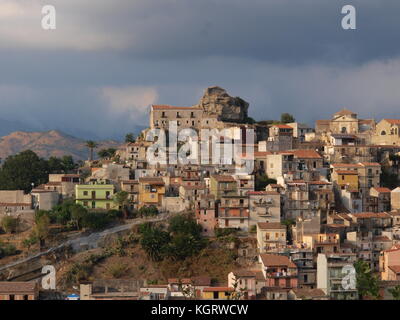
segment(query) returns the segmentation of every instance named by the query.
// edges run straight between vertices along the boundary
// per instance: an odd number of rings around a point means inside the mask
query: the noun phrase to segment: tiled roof
[[[250,270],[238,270],[231,272],[237,277],[255,277],[256,275],[254,271]]]
[[[310,159],[320,159],[322,158],[320,154],[314,150],[304,149],[303,150],[300,149],[291,151],[297,158]]]
[[[365,166],[376,166],[380,167],[381,165],[379,163],[373,162],[361,162],[360,165]]]
[[[352,213],[351,215],[359,219],[359,218],[363,219],[374,218],[389,218],[390,216],[388,213],[384,212],[375,213],[373,212],[363,212],[361,213]]]
[[[162,178],[154,177],[141,177],[140,179],[139,177],[139,182],[142,183],[157,184],[164,185],[164,182]]]
[[[400,125],[400,119],[382,119],[393,125]]]
[[[235,182],[235,180],[232,176],[228,175],[212,175],[212,176],[216,181],[221,182]]]
[[[259,222],[258,225],[260,229],[279,229],[286,230],[286,226],[280,223],[279,222],[275,223]]]
[[[0,294],[19,294],[17,293],[23,294],[30,293],[34,293],[35,290],[37,285],[36,282],[13,282],[4,281],[0,282]]]
[[[399,274],[400,274],[400,265],[392,265],[394,266],[389,266],[389,270],[390,268],[394,273]]]
[[[382,193],[389,193],[392,191],[388,188],[380,187],[374,187],[373,190],[374,188],[377,192]]]
[[[248,190],[247,195],[279,195],[279,193],[275,191],[249,191]]]
[[[272,125],[272,127],[275,127],[285,129],[292,129],[294,128],[288,125],[282,124],[275,124],[277,125]]]
[[[1,207],[6,206],[31,206],[31,203],[0,203],[0,205]]]
[[[265,267],[284,267],[297,268],[297,266],[287,257],[282,255],[270,254],[260,254],[261,259]]]

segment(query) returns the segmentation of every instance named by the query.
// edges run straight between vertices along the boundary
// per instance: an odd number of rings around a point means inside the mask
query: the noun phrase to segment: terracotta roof
[[[360,165],[365,166],[376,166],[380,167],[382,166],[378,163],[374,162],[361,162]]]
[[[151,105],[152,109],[157,110],[201,110],[201,108],[199,107],[194,106],[188,107],[173,106],[169,105]]]
[[[390,268],[394,273],[399,274],[400,274],[400,265],[392,265],[394,266],[389,266],[389,270]]]
[[[260,229],[279,229],[286,230],[286,226],[278,222],[276,223],[274,223],[260,222],[256,225],[258,225]]]
[[[320,154],[314,150],[310,150],[306,149],[303,150],[299,149],[300,150],[295,150],[291,151],[297,158],[312,159],[320,159],[322,158]]]
[[[237,277],[243,278],[244,277],[255,277],[256,275],[254,271],[250,270],[238,270],[231,272]]]
[[[249,191],[248,190],[247,195],[279,195],[279,193],[275,191]]]
[[[0,294],[22,294],[26,293],[33,294],[37,287],[37,283],[35,282],[13,282],[3,281],[1,282],[0,283]]]
[[[164,182],[162,178],[156,177],[141,177],[140,179],[139,177],[139,182],[144,183],[155,184],[164,185]]]
[[[389,188],[379,187],[373,187],[373,189],[374,189],[380,193],[391,193],[391,190]]]
[[[31,203],[0,203],[0,206],[11,206],[9,207],[14,206],[31,206]]]
[[[221,182],[235,182],[235,180],[232,176],[228,175],[212,175],[212,176],[216,181]]]
[[[382,119],[393,125],[400,125],[400,119]]]
[[[207,287],[209,288],[205,288],[204,287],[203,292],[230,292],[234,291],[234,288],[230,287]]]
[[[384,212],[375,213],[373,212],[363,212],[361,213],[352,213],[351,215],[359,219],[359,218],[363,219],[374,218],[389,218],[390,216],[388,213]]]
[[[270,254],[260,254],[261,259],[265,267],[282,267],[284,266],[292,268],[297,268],[297,266],[287,257],[282,255]]]
[[[392,242],[392,240],[391,240],[386,236],[375,236],[377,237],[373,237],[373,241],[379,241]]]

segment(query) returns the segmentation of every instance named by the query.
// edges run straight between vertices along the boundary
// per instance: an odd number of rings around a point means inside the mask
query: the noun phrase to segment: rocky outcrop
[[[249,103],[248,103],[239,97],[232,97],[227,93],[225,89],[217,86],[213,86],[206,89],[204,94],[199,103],[198,106],[202,108],[206,114],[214,116],[217,115],[219,120],[223,121],[232,122],[243,122],[247,119],[248,115],[248,111]]]

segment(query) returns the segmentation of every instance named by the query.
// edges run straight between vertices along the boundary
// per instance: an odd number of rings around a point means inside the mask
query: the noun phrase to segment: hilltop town
[[[192,106],[150,105],[148,127],[138,135],[127,134],[125,144],[119,148],[99,149],[95,141],[87,141],[89,159],[79,164],[69,157],[42,159],[29,150],[3,160],[0,176],[0,300],[72,299],[91,300],[124,299],[143,300],[196,299],[229,300],[323,300],[400,299],[400,119],[360,119],[357,113],[343,107],[311,126],[296,121],[295,116],[284,112],[280,120],[257,121],[248,116],[249,103],[219,87],[209,87],[198,103]],[[56,282],[54,287],[42,288],[42,267],[54,265]],[[184,132],[176,145],[170,144],[174,129]],[[190,147],[200,148],[207,141],[207,160]],[[213,140],[204,134],[210,130],[224,134]],[[212,161],[211,156],[216,150],[220,151],[217,161]],[[156,158],[149,162],[150,150]],[[94,151],[101,157],[94,160]],[[167,144],[161,146],[163,135]]]

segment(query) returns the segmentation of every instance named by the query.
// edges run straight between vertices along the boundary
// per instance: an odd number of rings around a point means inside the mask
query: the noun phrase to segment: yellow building
[[[162,201],[165,194],[165,184],[162,178],[156,177],[143,177],[139,179],[139,208],[146,206],[155,206],[159,209],[162,205]]]
[[[234,288],[228,287],[206,287],[208,288],[204,288],[202,294],[202,298],[206,300],[227,300],[230,296],[234,290]]]
[[[113,199],[114,191],[115,193],[114,186],[115,185],[103,183],[93,183],[89,184],[81,184],[75,186],[75,195],[76,203],[81,205],[87,208],[94,209],[107,209],[105,210],[113,209],[117,209],[118,206],[114,203]]]
[[[332,174],[332,181],[337,184],[340,189],[344,189],[347,187],[349,191],[357,191],[359,186],[358,181],[358,172],[354,170],[350,170],[338,169],[339,170],[334,170]]]

